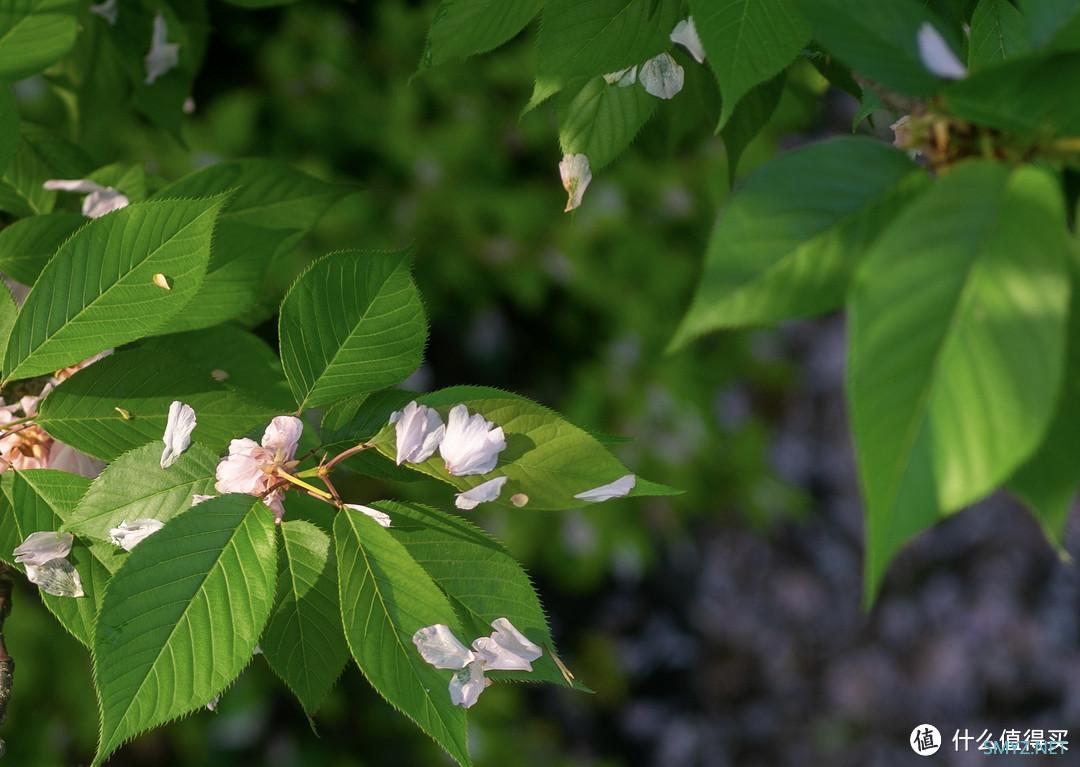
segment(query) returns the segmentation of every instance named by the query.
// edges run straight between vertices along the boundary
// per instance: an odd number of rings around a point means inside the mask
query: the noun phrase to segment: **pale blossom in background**
[[[559,168],[562,184],[568,195],[568,199],[564,212],[569,212],[576,209],[581,205],[584,194],[592,180],[592,176],[588,157],[583,154],[566,154],[559,164]]]
[[[627,496],[636,485],[636,475],[628,474],[610,483],[575,494],[574,498],[590,502],[601,502],[616,498]]]
[[[382,527],[387,528],[391,526],[391,519],[386,513],[376,509],[358,504],[344,504],[345,507],[359,512],[369,517]]]
[[[698,33],[692,15],[686,19],[679,21],[673,29],[670,35],[671,41],[684,47],[699,64],[704,63],[706,54]]]
[[[168,43],[168,30],[167,23],[162,13],[158,12],[154,17],[151,41],[151,46],[144,59],[146,74],[145,84],[152,84],[159,78],[176,67],[179,61],[179,43]]]
[[[195,411],[188,405],[179,401],[173,401],[170,406],[166,428],[163,437],[163,442],[165,446],[160,459],[160,468],[165,469],[171,466],[190,445],[192,433],[197,424]]]
[[[449,473],[456,476],[461,476],[487,473],[495,468],[499,455],[506,446],[505,438],[501,427],[497,427],[478,413],[469,416],[467,407],[463,404],[458,404],[451,409],[447,421],[445,433],[439,446],[439,450]]]
[[[122,521],[120,525],[109,530],[110,541],[115,545],[120,547],[129,552],[147,537],[161,529],[165,525],[162,521],[155,519],[137,519],[130,523]]]
[[[467,708],[475,704],[480,694],[491,682],[485,675],[485,671],[503,670],[532,671],[531,663],[541,657],[543,649],[530,641],[513,626],[507,618],[498,618],[490,624],[495,629],[490,636],[475,639],[471,650],[463,645],[445,624],[437,624],[419,629],[412,638],[422,659],[436,668],[454,670],[448,689],[452,704]]]
[[[642,64],[639,73],[639,79],[643,87],[649,94],[661,99],[667,100],[672,98],[682,90],[684,82],[684,69],[667,53],[662,53]]]
[[[396,463],[420,463],[428,459],[438,448],[445,432],[445,428],[439,414],[433,409],[413,401],[400,410],[391,414],[389,422],[395,425],[396,443]]]
[[[51,179],[44,182],[43,187],[47,190],[85,194],[82,204],[82,214],[88,218],[94,219],[99,218],[113,211],[126,207],[129,203],[129,199],[115,188],[101,185],[88,179]]]
[[[614,85],[618,87],[629,87],[637,82],[637,66],[635,65],[627,68],[603,75],[603,78],[608,85]]]
[[[115,25],[118,18],[118,0],[105,0],[105,2],[89,5],[90,12],[102,18],[110,25]]]
[[[950,47],[939,31],[931,23],[925,22],[920,27],[917,34],[917,40],[920,58],[928,71],[940,77],[948,79],[961,79],[967,76],[967,69]]]
[[[508,478],[501,476],[489,480],[474,487],[467,491],[457,494],[455,500],[455,505],[458,509],[467,510],[472,510],[480,504],[496,500],[499,496]]]
[[[304,425],[300,419],[292,416],[279,416],[274,418],[265,430],[260,444],[246,438],[232,440],[229,447],[229,455],[219,463],[216,472],[216,489],[221,493],[242,493],[263,497],[264,503],[274,511],[276,520],[280,522],[284,512],[282,500],[285,488],[281,479],[277,474],[279,469],[290,470]],[[281,482],[283,486],[270,489]]]

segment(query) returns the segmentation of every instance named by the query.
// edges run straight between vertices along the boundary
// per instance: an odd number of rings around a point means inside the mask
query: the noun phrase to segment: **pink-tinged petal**
[[[264,504],[274,512],[275,523],[280,524],[285,512],[285,508],[283,504],[283,488],[280,488],[270,493],[263,498]]]
[[[220,493],[258,493],[265,489],[268,477],[262,470],[262,463],[256,456],[261,449],[250,440],[233,440],[230,449],[230,454],[217,465],[215,489]],[[243,446],[240,450],[235,449],[238,443],[251,443],[251,447]]]
[[[267,427],[262,438],[262,446],[274,454],[274,460],[281,462],[293,460],[303,429],[303,423],[299,418],[291,416],[278,416],[273,419]]]
[[[81,452],[64,443],[53,442],[49,452],[48,463],[49,468],[67,472],[90,478],[95,478],[105,469],[105,463]]]
[[[475,659],[474,654],[460,642],[447,625],[441,624],[436,624],[418,629],[414,634],[412,639],[421,657],[428,663],[438,669],[463,669]]]

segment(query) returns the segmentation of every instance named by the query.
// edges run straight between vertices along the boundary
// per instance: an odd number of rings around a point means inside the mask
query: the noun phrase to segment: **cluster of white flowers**
[[[602,76],[609,86],[624,88],[639,83],[646,92],[655,97],[665,100],[673,99],[683,89],[685,77],[684,68],[667,52],[663,52],[638,65],[634,65]],[[584,154],[565,154],[559,165],[561,183],[569,196],[564,212],[569,212],[580,206],[584,194],[592,179],[592,175],[588,157]],[[705,62],[705,52],[692,16],[678,22],[673,29],[669,37],[672,42],[685,48],[699,65]]]
[[[73,544],[73,535],[67,532],[41,531],[30,534],[21,545],[13,551],[14,561],[24,565],[28,579],[43,591],[54,596],[81,597],[85,596],[78,572],[67,558]]]
[[[390,422],[396,428],[396,463],[420,463],[426,461],[438,450],[448,473],[455,476],[484,475],[495,469],[499,454],[507,447],[503,430],[477,413],[470,415],[465,404],[457,404],[450,410],[446,425],[434,409],[413,401],[391,415]],[[481,503],[496,500],[507,480],[505,476],[493,478],[457,495],[455,505],[461,509],[472,509]]]
[[[413,641],[422,658],[437,669],[455,670],[449,684],[449,692],[452,703],[467,709],[473,706],[481,693],[492,682],[484,676],[486,671],[532,671],[532,663],[542,656],[542,649],[522,634],[506,617],[494,619],[491,624],[494,630],[489,636],[477,638],[472,644],[471,650],[462,644],[447,625],[437,624],[418,629],[413,636]]]

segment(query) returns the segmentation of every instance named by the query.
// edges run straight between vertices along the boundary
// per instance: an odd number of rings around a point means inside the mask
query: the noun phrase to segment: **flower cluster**
[[[396,428],[396,463],[420,463],[427,460],[438,450],[448,473],[454,476],[485,475],[495,469],[499,455],[506,447],[504,431],[478,413],[470,415],[465,404],[457,404],[450,410],[446,425],[434,409],[412,401],[402,410],[391,414],[390,421]],[[507,480],[506,476],[494,477],[457,496],[454,504],[460,509],[469,510],[484,502],[492,501],[498,498]]]
[[[437,624],[418,629],[412,638],[422,658],[437,669],[455,670],[449,684],[449,694],[454,705],[469,708],[475,704],[480,694],[492,683],[485,675],[485,671],[532,671],[532,663],[542,656],[542,649],[526,637],[504,617],[492,620],[493,633],[473,641],[471,650],[462,644],[447,625]]]

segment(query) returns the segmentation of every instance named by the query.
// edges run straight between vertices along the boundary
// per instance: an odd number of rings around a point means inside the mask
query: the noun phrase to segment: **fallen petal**
[[[967,70],[937,29],[931,23],[925,22],[920,27],[917,34],[917,40],[920,57],[924,66],[932,73],[940,77],[948,79],[960,79],[966,77]]]
[[[62,597],[85,597],[78,572],[66,558],[54,558],[40,565],[27,564],[26,568],[28,580],[50,595]]]
[[[439,669],[463,669],[475,659],[474,654],[459,641],[447,625],[441,624],[437,624],[417,629],[412,638],[421,656],[426,662]]]
[[[30,566],[40,566],[53,559],[65,557],[69,554],[72,547],[74,538],[72,534],[67,532],[41,531],[30,534],[13,552],[15,562]]]
[[[699,64],[704,63],[706,54],[699,36],[692,15],[686,19],[679,21],[673,29],[670,35],[670,41],[683,46]]]
[[[629,494],[636,484],[636,475],[628,474],[612,482],[574,495],[574,498],[590,502],[602,502],[615,498],[624,497]]]
[[[391,527],[391,518],[385,512],[369,507],[357,504],[343,504],[348,508],[355,510],[369,517],[382,527],[387,528]]]
[[[667,100],[672,98],[682,90],[684,82],[684,69],[667,53],[662,53],[641,65],[639,79],[646,92],[658,98]]]
[[[471,510],[480,504],[496,500],[499,496],[508,478],[502,475],[482,483],[469,490],[456,495],[455,506],[463,510]]]
[[[568,195],[567,203],[564,212],[569,212],[576,209],[581,205],[584,194],[592,180],[592,176],[588,157],[583,154],[566,154],[559,164],[559,168],[562,184]]]
[[[179,401],[173,401],[170,406],[166,428],[163,436],[164,448],[160,461],[160,468],[165,469],[171,466],[190,445],[192,433],[197,424],[196,414],[192,407]]]
[[[131,551],[138,544],[146,538],[161,529],[165,525],[162,521],[155,519],[138,519],[130,524],[123,520],[118,526],[109,530],[110,539],[113,544],[122,548],[127,551]]]

